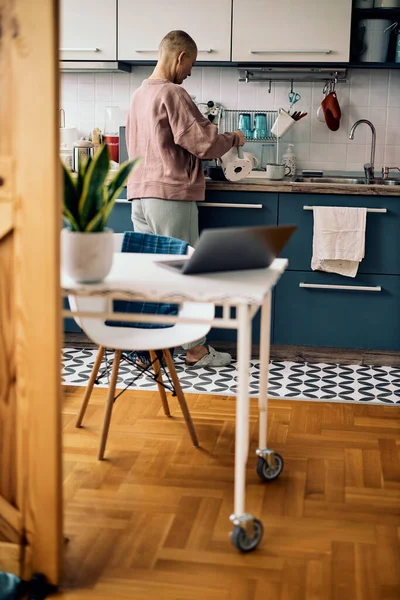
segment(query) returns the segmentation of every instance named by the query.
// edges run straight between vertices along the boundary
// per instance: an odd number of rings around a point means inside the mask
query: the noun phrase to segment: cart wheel
[[[256,519],[253,519],[254,535],[250,538],[242,526],[238,525],[235,526],[232,533],[232,542],[235,547],[240,551],[244,553],[250,552],[256,549],[260,542],[263,536],[263,526],[260,520]]]
[[[282,457],[279,453],[275,453],[275,467],[271,467],[266,460],[262,457],[258,458],[256,467],[256,471],[259,477],[264,481],[272,481],[278,478],[282,471],[284,466],[284,462]]]

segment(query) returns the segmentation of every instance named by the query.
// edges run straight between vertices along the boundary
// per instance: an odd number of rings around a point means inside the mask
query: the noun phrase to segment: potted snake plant
[[[105,278],[111,269],[113,256],[113,231],[105,226],[110,215],[116,199],[122,190],[129,175],[137,165],[140,159],[124,162],[112,177],[109,175],[110,161],[106,143],[93,157],[89,157],[79,168],[76,178],[72,176],[69,170],[63,164],[64,193],[63,214],[67,227],[63,228],[61,236],[62,268],[75,281],[85,283],[100,281]]]

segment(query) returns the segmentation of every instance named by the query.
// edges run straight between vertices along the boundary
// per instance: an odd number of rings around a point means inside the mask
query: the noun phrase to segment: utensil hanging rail
[[[303,68],[267,67],[251,67],[245,68],[243,67],[238,69],[239,73],[239,82],[255,82],[259,83],[264,82],[271,84],[273,82],[290,82],[301,83],[324,82],[347,83],[347,69],[311,68],[307,69]]]

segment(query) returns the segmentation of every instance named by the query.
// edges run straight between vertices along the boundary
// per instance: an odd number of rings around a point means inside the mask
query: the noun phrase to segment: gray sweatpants
[[[199,236],[198,223],[198,210],[196,202],[168,200],[153,198],[145,198],[132,200],[132,210],[131,215],[133,226],[135,231],[141,233],[147,233],[173,237],[186,241],[189,245],[194,246]],[[181,346],[186,350],[207,342],[205,337],[201,339]]]

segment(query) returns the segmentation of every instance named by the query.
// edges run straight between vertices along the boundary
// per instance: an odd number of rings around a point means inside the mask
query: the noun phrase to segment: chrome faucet
[[[372,136],[371,148],[370,161],[369,163],[364,164],[364,171],[367,184],[375,177],[374,173],[375,157],[376,131],[374,126],[369,120],[361,119],[356,121],[351,128],[349,135],[349,139],[352,140],[354,139],[354,134],[355,130],[359,125],[363,123],[367,124],[371,128]]]

